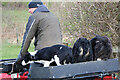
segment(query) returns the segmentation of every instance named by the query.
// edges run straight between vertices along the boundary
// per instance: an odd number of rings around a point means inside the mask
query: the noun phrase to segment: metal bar
[[[0,62],[5,61],[17,60],[15,59],[17,58],[13,59],[1,59]]]

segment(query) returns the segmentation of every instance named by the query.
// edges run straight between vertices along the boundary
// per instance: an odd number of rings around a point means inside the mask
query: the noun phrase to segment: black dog
[[[93,50],[94,60],[101,59],[101,60],[105,60],[110,59],[112,52],[112,45],[108,37],[104,36],[96,35],[97,36],[92,39],[91,40]]]
[[[62,45],[53,45],[55,46],[47,47],[46,47],[42,49],[35,52],[34,60],[39,60],[44,62],[42,62],[44,65],[44,67],[48,67],[51,63],[55,62],[57,65],[61,65],[65,64],[74,63],[74,59],[73,56],[72,51],[69,47]],[[30,61],[32,57],[31,57],[29,53],[27,57],[25,58],[28,58],[23,60],[26,60],[27,63],[29,58]]]
[[[90,41],[85,38],[79,38],[75,43],[73,47],[73,55],[76,63],[81,62],[89,61],[93,60],[93,54],[92,47]]]

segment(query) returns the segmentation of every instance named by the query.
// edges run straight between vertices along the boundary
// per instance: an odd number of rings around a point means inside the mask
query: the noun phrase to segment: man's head
[[[44,4],[40,1],[42,0],[32,0],[28,5],[29,11],[28,12],[32,14],[40,5],[42,5]]]

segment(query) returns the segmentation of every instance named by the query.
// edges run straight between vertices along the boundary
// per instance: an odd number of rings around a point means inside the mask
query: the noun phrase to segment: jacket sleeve
[[[31,16],[30,15],[28,22],[26,26],[26,31],[25,31],[22,43],[22,46],[19,54],[16,60],[17,63],[21,63],[23,59],[24,56],[26,55],[31,42],[31,41],[35,35],[37,27],[36,24],[36,20]]]

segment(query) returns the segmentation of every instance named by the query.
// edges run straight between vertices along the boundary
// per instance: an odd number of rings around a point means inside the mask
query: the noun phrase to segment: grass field
[[[5,43],[6,42],[2,43],[2,46],[0,50],[2,51],[0,51],[2,54],[1,53],[2,59],[8,59],[17,58],[18,55],[20,51],[21,47],[21,45],[14,44],[8,43],[7,42]],[[32,51],[30,52],[34,51],[34,47],[33,44],[32,44],[29,49],[29,51]]]
[[[27,10],[15,10],[3,9],[2,12],[2,27],[22,27],[22,29],[28,20],[29,15],[30,17],[30,12],[29,14]]]
[[[20,51],[21,47],[21,42],[19,42],[19,44],[16,43],[18,42],[14,42],[12,41],[16,41],[16,28],[18,29],[19,41],[23,41],[22,40],[22,33],[24,32],[26,24],[28,20],[28,18],[30,15],[26,9],[22,10],[16,10],[18,9],[13,10],[6,8],[4,9],[3,7],[2,12],[2,34],[3,32],[2,37],[2,44],[0,46],[0,55],[1,59],[6,59],[17,58],[18,55]],[[29,51],[34,51],[34,47],[33,44],[32,44],[29,49]]]

